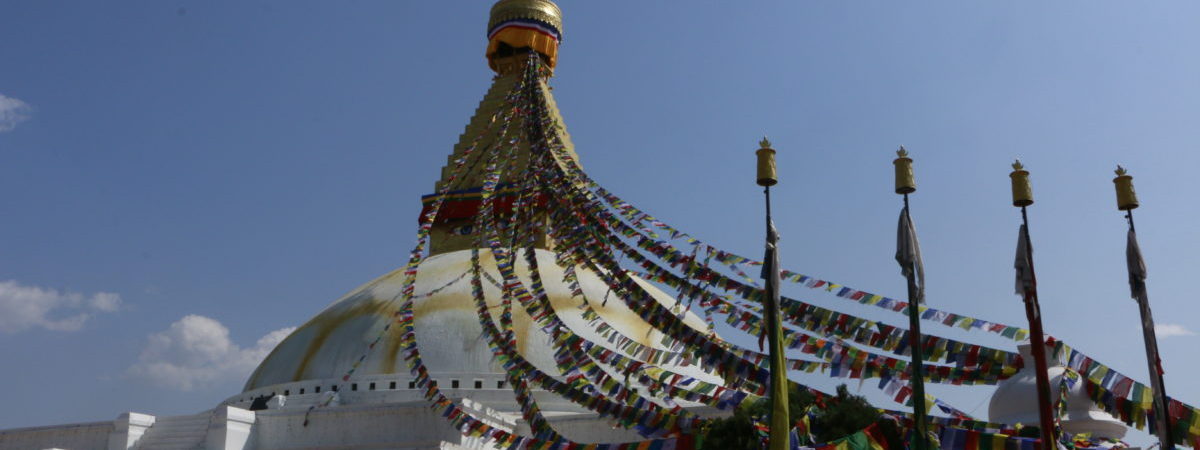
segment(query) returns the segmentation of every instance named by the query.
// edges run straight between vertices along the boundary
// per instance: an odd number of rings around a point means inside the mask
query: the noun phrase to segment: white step
[[[209,412],[188,416],[162,417],[157,419],[153,425],[147,429],[137,445],[138,450],[194,450],[202,447],[206,438],[211,416]]]

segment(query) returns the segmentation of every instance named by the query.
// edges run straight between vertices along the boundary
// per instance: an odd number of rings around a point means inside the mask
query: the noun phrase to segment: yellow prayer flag
[[[965,330],[969,331],[975,319],[969,317],[965,317],[958,325],[959,327]]]

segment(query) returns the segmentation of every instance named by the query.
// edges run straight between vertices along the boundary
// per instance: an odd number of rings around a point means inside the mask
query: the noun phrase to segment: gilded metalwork
[[[509,58],[514,54],[509,51],[501,51],[506,46],[512,49],[532,49],[542,55],[547,65],[552,68],[557,64],[558,47],[563,35],[562,13],[558,6],[548,0],[503,0],[493,5],[488,25],[489,43],[485,54],[492,69],[502,74],[511,70],[511,64],[503,64],[501,60]],[[498,30],[493,29],[508,20],[527,19],[544,23],[554,28],[556,36],[550,36],[538,30],[521,27],[509,27]]]
[[[913,160],[909,158],[907,150],[902,146],[896,152],[898,156],[893,162],[895,170],[895,192],[898,194],[906,194],[915,192],[916,187],[912,164]]]
[[[1029,179],[1029,173],[1024,167],[1018,159],[1012,165],[1013,171],[1010,175],[1012,186],[1012,190],[1013,206],[1022,207],[1028,206],[1034,203],[1031,186]]]
[[[520,79],[522,73],[518,70],[501,74],[494,79],[492,86],[482,100],[451,153],[447,158],[447,164],[443,167],[441,179],[434,185],[434,192],[440,192],[450,180],[456,160],[465,156],[468,160],[464,167],[471,168],[454,180],[453,184],[447,187],[452,191],[465,190],[482,186],[486,164],[483,159],[487,149],[506,141],[498,135],[503,126],[498,123],[507,104],[507,95]],[[436,223],[431,231],[430,254],[435,255],[473,248],[479,240],[475,230],[466,234],[453,232],[456,227],[473,223],[473,218],[460,221]],[[543,90],[548,104],[547,112],[557,125],[546,129],[548,133],[553,133],[563,144],[567,155],[578,162],[570,136],[562,124],[563,120],[546,79],[541,79],[537,88]],[[521,181],[516,177],[529,165],[530,151],[528,140],[521,139],[513,156],[518,173],[502,173],[499,183],[503,185]],[[549,239],[539,235],[535,243],[536,248],[549,248]],[[524,67],[526,56],[508,58]],[[467,149],[476,144],[476,149],[467,156]],[[517,132],[510,129],[509,133]]]
[[[492,6],[488,26],[489,30],[504,21],[516,19],[531,19],[541,21],[553,26],[558,30],[560,37],[563,33],[562,11],[554,2],[547,0],[501,0]]]
[[[760,148],[756,150],[757,160],[757,184],[764,187],[776,185],[778,181],[776,171],[775,155],[776,151],[770,147],[772,143],[765,137],[759,142]]]
[[[1122,166],[1118,165],[1115,171],[1117,177],[1113,179],[1115,186],[1117,198],[1118,209],[1125,211],[1135,209],[1140,205],[1132,182],[1133,177],[1127,174],[1126,170]]]
[[[524,52],[513,50],[520,49],[532,49],[542,56],[545,65],[551,68],[556,67],[559,41],[536,30],[513,27],[502,29],[491,37],[485,54],[488,58],[489,66],[498,73],[503,74],[509,73],[513,67],[509,62],[516,56],[521,56],[519,67],[524,67]],[[511,51],[501,52],[506,45]]]

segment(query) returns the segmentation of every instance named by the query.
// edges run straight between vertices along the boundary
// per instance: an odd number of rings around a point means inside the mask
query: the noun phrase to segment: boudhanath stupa
[[[762,325],[757,261],[717,249],[636,208],[588,178],[549,89],[564,29],[561,9],[549,0],[502,0],[491,6],[485,57],[496,75],[429,193],[421,197],[417,244],[408,264],[352,290],[292,332],[254,370],[240,393],[214,401],[215,408],[192,415],[163,417],[132,411],[110,421],[0,431],[0,449],[285,449],[668,448],[691,448],[703,423],[766,393],[767,361],[762,352],[724,340],[717,330],[757,337]],[[782,306],[791,382],[801,386],[812,376],[867,380],[897,402],[877,407],[901,421],[910,409],[908,330],[786,297]],[[938,398],[928,397],[938,427],[999,436],[1018,423],[1038,423],[1026,329],[932,308],[922,307],[921,319],[978,333],[995,333],[1013,341],[1009,350],[938,337],[933,329],[922,338],[927,383],[998,386],[986,419],[972,417]],[[1149,407],[1145,387],[1051,338],[1053,397],[1063,401],[1062,430],[1120,440],[1129,424],[1143,427]],[[903,322],[903,301],[786,270],[782,277],[796,289],[878,307]],[[1189,422],[1194,408],[1175,401]]]

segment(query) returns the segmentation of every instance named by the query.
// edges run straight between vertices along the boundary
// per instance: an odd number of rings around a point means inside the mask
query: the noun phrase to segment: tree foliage
[[[789,389],[789,405],[790,423],[796,423],[810,406],[816,405],[813,409],[814,417],[811,421],[811,431],[817,443],[829,442],[849,435],[861,430],[873,423],[879,423],[882,432],[890,448],[902,448],[901,431],[892,420],[882,419],[879,411],[861,396],[851,395],[845,385],[838,386],[836,397],[826,397],[818,404],[816,396],[807,391],[801,391],[793,385]],[[760,439],[753,426],[753,417],[766,418],[770,411],[770,399],[762,398],[756,401],[743,403],[731,417],[715,420],[703,432],[703,450],[755,449],[760,448]]]

